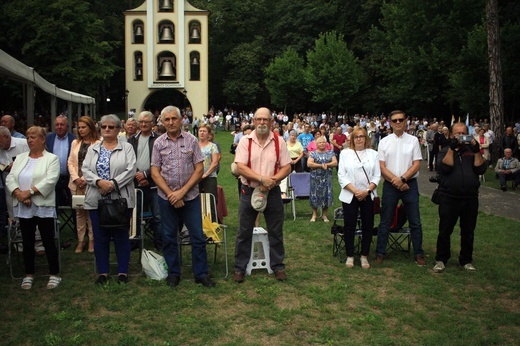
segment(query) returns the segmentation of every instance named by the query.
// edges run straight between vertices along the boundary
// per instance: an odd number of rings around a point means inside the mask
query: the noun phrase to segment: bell
[[[173,34],[171,27],[167,26],[165,26],[162,31],[161,34],[160,38],[160,42],[172,42],[174,41]]]
[[[136,70],[136,79],[138,80],[142,80],[142,68],[138,67]]]
[[[136,63],[138,65],[142,65],[142,58],[139,54],[139,56],[137,56]]]
[[[173,5],[171,0],[163,0],[162,2],[161,0],[160,10],[166,11],[170,11],[173,10]]]
[[[200,36],[199,29],[196,27],[194,27],[191,32],[190,39],[194,41],[199,40],[200,40]]]
[[[171,60],[164,60],[161,66],[160,75],[159,73],[159,78],[164,79],[171,79],[175,78],[175,74],[173,64]]]
[[[141,37],[145,34],[143,34],[143,29],[141,25],[139,25],[135,27],[135,30],[134,35],[137,37]]]
[[[191,59],[191,64],[194,65],[199,65],[199,62],[196,56],[193,56],[192,61]]]

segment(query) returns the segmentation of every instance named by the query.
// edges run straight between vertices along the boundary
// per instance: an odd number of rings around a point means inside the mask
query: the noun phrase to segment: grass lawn
[[[224,344],[233,345],[369,344],[408,345],[517,345],[520,338],[520,260],[514,255],[520,240],[520,225],[512,221],[480,213],[476,232],[474,262],[478,272],[470,273],[460,270],[456,264],[459,243],[458,230],[454,231],[452,257],[444,274],[434,274],[431,270],[433,265],[438,221],[437,208],[427,198],[421,197],[421,215],[424,233],[424,247],[429,263],[428,268],[420,268],[409,258],[395,252],[382,266],[361,270],[356,257],[356,267],[349,270],[332,255],[331,225],[323,222],[309,223],[311,211],[307,200],[297,201],[297,220],[293,222],[288,210],[284,229],[288,282],[278,282],[264,270],[255,271],[243,284],[237,285],[229,279],[218,279],[224,275],[223,248],[219,248],[218,263],[209,267],[218,284],[214,290],[194,284],[190,267],[184,266],[181,284],[175,290],[143,276],[133,276],[127,285],[117,285],[114,281],[105,287],[96,287],[92,253],[74,254],[74,246],[62,251],[62,285],[52,292],[45,289],[47,277],[36,278],[32,291],[20,290],[20,280],[11,280],[7,265],[0,265],[0,345],[83,345],[87,344],[128,345]],[[237,228],[237,183],[230,173],[231,154],[227,151],[233,138],[227,133],[219,133],[216,137],[224,152],[218,183],[224,187],[229,214],[227,218],[230,265],[233,269],[234,242]],[[189,263],[189,248],[184,248],[184,262]],[[72,238],[72,230],[65,230],[62,238]],[[136,273],[140,268],[134,264],[131,269]],[[134,250],[132,263],[136,262],[137,254]],[[337,199],[333,208],[341,206]],[[45,274],[45,266],[38,273]]]

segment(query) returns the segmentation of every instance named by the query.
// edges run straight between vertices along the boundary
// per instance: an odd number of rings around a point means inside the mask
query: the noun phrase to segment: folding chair
[[[201,205],[202,218],[209,216],[212,223],[217,223],[221,231],[222,238],[218,240],[211,238],[207,238],[207,244],[214,245],[213,263],[215,264],[217,261],[217,251],[219,247],[222,243],[224,247],[225,269],[225,274],[224,278],[226,278],[229,274],[228,252],[227,245],[227,226],[218,222],[218,218],[217,205],[214,195],[210,193],[200,193]],[[179,255],[182,261],[182,247],[190,245],[189,237],[183,237],[179,231],[178,247],[179,245]]]
[[[280,186],[282,194],[282,201],[285,206],[290,206],[292,213],[293,217],[293,221],[296,220],[296,213],[294,199],[294,194],[290,183],[290,179],[291,178],[287,177],[280,182]],[[285,192],[285,198],[283,195]]]
[[[343,208],[339,207],[334,210],[334,222],[331,228],[331,232],[333,236],[333,244],[332,253],[334,257],[339,256],[339,262],[342,263],[346,260],[347,254],[346,254],[344,227],[338,224],[338,222],[343,222],[344,218]],[[355,255],[360,255],[361,247],[362,232],[361,227],[361,220],[358,215],[357,223],[357,227],[355,231]],[[344,252],[344,256],[339,255],[342,250]]]
[[[18,220],[12,220],[8,226],[7,235],[8,246],[7,255],[6,261],[9,266],[10,274],[13,279],[22,279],[25,275],[23,269],[24,267],[19,255],[22,251],[22,238],[20,226]],[[58,220],[54,219],[55,220],[54,225],[54,238],[57,249],[58,255],[58,260],[59,266],[61,269],[61,257],[60,236],[60,232]],[[13,258],[16,253],[18,266],[22,268],[22,272],[19,277],[15,272]],[[41,256],[44,263],[40,264],[36,263],[37,267],[44,266],[48,265],[46,256]],[[34,259],[38,263],[40,255]],[[44,274],[43,276],[48,276],[48,274]]]
[[[66,248],[70,246],[73,239],[77,238],[77,235],[75,221],[76,215],[74,209],[70,206],[58,206],[56,212],[57,210],[57,221],[60,226],[62,237],[65,237],[64,233],[66,229],[71,232],[74,238],[63,239],[63,244],[59,244],[64,248]]]
[[[407,222],[405,210],[402,204],[396,207],[390,229],[388,242],[387,247],[387,256],[395,251],[400,253],[404,256],[408,258],[410,255],[411,243],[411,239],[410,228],[404,226]]]
[[[305,199],[310,197],[310,173],[306,172],[299,173],[295,172],[291,172],[288,177],[288,189],[290,193],[291,200],[290,201],[294,220],[296,220],[296,214],[295,199]]]

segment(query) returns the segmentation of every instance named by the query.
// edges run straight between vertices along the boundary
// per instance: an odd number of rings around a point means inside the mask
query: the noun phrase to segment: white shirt
[[[402,176],[412,165],[414,161],[422,160],[422,156],[419,142],[417,137],[405,133],[400,137],[399,137],[392,133],[381,140],[378,147],[379,155],[379,160],[385,162],[386,168],[393,174],[398,177]],[[418,171],[414,176],[409,179],[415,178],[419,175]]]
[[[379,183],[381,177],[378,152],[372,149],[367,149],[357,152],[359,159],[353,149],[346,149],[341,151],[338,169],[338,180],[342,189],[339,196],[340,201],[350,204],[354,196],[352,192],[346,189],[344,187],[352,183],[357,189],[364,190],[368,189],[369,185],[367,178],[377,186]],[[375,196],[377,196],[377,190],[373,190]],[[365,169],[367,176],[364,174],[363,168]]]
[[[0,165],[4,166],[8,166],[18,154],[29,151],[29,147],[25,138],[21,138],[11,137],[11,141],[10,148],[6,150],[0,148]],[[6,177],[9,172],[3,172],[3,180],[4,182]],[[3,188],[2,180],[0,180],[0,188]]]

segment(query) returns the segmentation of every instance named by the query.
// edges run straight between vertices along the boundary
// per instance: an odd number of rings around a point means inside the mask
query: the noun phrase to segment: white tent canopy
[[[4,51],[0,49],[0,75],[4,75],[13,80],[26,84],[28,88],[33,90],[35,86],[38,87],[46,93],[50,95],[52,100],[51,109],[52,120],[54,120],[56,113],[55,97],[69,102],[69,109],[72,109],[72,103],[87,105],[91,105],[92,114],[95,109],[95,99],[89,96],[62,89],[49,82],[39,75],[33,68],[26,65],[11,56]],[[33,123],[34,117],[34,99],[33,92],[26,91],[26,99],[28,122],[29,124]]]

